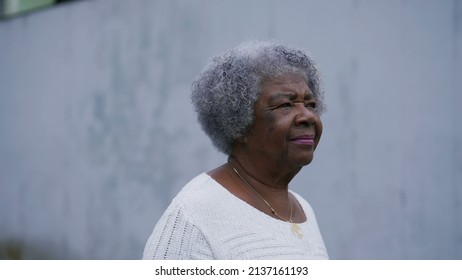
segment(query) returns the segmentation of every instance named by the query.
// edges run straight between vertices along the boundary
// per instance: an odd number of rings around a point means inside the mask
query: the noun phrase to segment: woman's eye
[[[307,108],[316,109],[317,104],[315,103],[317,102],[310,102],[305,105]]]
[[[291,108],[292,107],[292,103],[287,102],[285,103],[284,103],[278,106],[278,108]]]

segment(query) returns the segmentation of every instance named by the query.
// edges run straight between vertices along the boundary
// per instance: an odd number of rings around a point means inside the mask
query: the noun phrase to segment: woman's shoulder
[[[222,187],[211,177],[207,173],[203,172],[192,179],[179,191],[172,201],[170,207],[180,208],[184,210],[188,213],[200,213],[213,205],[220,204],[226,199],[226,192],[224,192]]]
[[[301,206],[305,213],[313,213],[313,209],[307,200],[297,193],[292,190],[290,190],[290,192],[297,200]]]
[[[216,183],[207,173],[203,172],[198,175],[185,184],[181,190],[179,191],[174,200],[180,201],[184,203],[193,200],[200,200],[204,198],[210,196],[207,194],[213,193],[218,191],[217,188]]]

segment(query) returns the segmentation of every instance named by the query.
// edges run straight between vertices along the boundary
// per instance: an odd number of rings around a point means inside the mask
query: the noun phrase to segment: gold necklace
[[[290,214],[289,219],[286,219],[280,216],[275,210],[268,202],[266,199],[265,199],[249,184],[237,170],[237,169],[233,167],[233,169],[240,179],[258,195],[270,209],[272,213],[280,219],[291,224],[291,229],[294,234],[299,238],[303,238],[303,232],[299,225],[293,222],[292,218],[293,212],[293,204],[291,199],[289,197],[290,203]]]

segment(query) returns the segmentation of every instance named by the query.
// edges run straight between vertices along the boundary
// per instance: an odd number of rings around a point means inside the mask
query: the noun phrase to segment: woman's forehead
[[[299,93],[312,95],[313,94],[307,83],[305,78],[300,75],[289,74],[287,75],[272,79],[267,81],[263,83],[261,90],[263,94],[270,94],[274,97],[271,98],[286,97],[295,94],[299,94]]]

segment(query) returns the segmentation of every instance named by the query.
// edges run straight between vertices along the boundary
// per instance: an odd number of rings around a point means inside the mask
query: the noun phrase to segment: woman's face
[[[320,139],[322,132],[322,123],[316,111],[317,101],[314,96],[303,77],[295,74],[288,74],[277,79],[269,80],[263,84],[261,94],[255,105],[255,120],[254,125],[245,140],[248,146],[248,150],[254,159],[262,161],[261,164],[275,164],[279,167],[301,167],[307,165],[312,161],[314,151]]]

